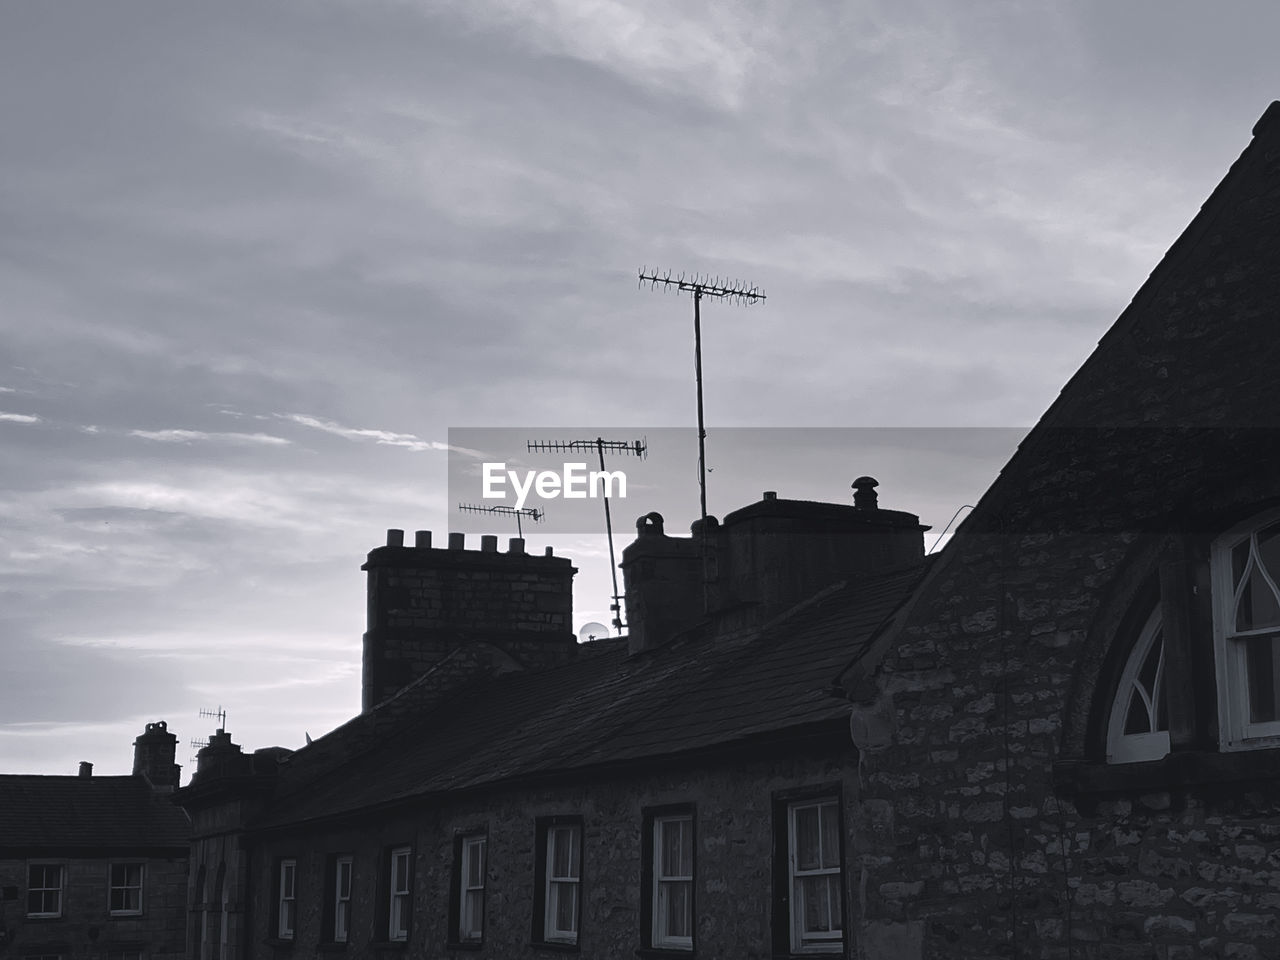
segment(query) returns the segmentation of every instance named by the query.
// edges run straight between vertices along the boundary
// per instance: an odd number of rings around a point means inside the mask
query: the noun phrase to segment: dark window
[[[650,809],[644,816],[642,896],[642,937],[646,946],[656,949],[692,951],[694,946],[695,910],[695,819],[693,807],[685,806]]]
[[[797,794],[778,794],[774,800],[774,898],[773,929],[775,953],[780,955],[841,954],[845,951],[844,929],[843,838],[840,791],[838,786]]]
[[[64,881],[64,865],[55,863],[32,863],[28,868],[27,903],[27,916],[37,918],[49,918],[60,917],[62,913],[62,897]]]
[[[487,865],[487,835],[479,830],[457,835],[454,845],[454,867],[451,881],[450,942],[478,944],[483,938]]]
[[[582,821],[580,817],[551,817],[537,820],[534,928],[534,941],[542,943],[576,946],[579,942],[582,896]]]
[[[331,855],[326,862],[323,913],[323,927],[325,940],[332,943],[346,943],[350,937],[353,870],[353,857],[347,854]]]

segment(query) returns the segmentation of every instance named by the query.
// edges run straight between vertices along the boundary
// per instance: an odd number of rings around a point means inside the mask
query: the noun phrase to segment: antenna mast
[[[743,305],[750,305],[766,299],[766,295],[756,287],[740,281],[721,280],[718,276],[713,278],[694,274],[687,278],[683,273],[673,276],[670,270],[663,272],[642,267],[638,273],[639,287],[648,282],[651,289],[672,290],[693,293],[695,346],[695,376],[697,397],[701,533],[704,598],[704,613],[709,607],[706,558],[707,518],[705,441],[700,322],[700,302],[704,296],[735,301]]]
[[[507,515],[516,517],[518,537],[523,538],[521,517],[527,517],[536,523],[544,519],[546,512],[533,508],[516,508],[504,505],[484,506],[459,503],[458,508],[460,512],[469,513],[482,513]]]
[[[527,452],[553,452],[580,451],[594,449],[598,455],[601,473],[605,473],[604,452],[634,455],[643,459],[647,452],[647,443],[642,439],[629,442],[621,441],[609,441],[599,437],[594,440],[553,441],[531,441],[527,443]],[[618,589],[617,570],[614,548],[608,492],[608,481],[601,477],[613,592],[610,608],[613,615],[612,624],[621,635],[624,626],[621,613],[621,596]]]

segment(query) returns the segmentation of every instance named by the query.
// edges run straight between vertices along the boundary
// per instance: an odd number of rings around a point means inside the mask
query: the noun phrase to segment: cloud
[[[380,445],[400,447],[416,452],[427,451],[447,451],[451,449],[447,443],[423,440],[415,435],[368,428],[356,428],[346,427],[334,422],[300,414],[278,414],[279,418],[351,440],[371,440]]]
[[[4,412],[0,412],[0,421],[4,421],[20,423],[31,424],[40,422],[40,418],[37,416],[12,413]]]
[[[254,433],[250,434],[231,432],[226,433],[210,432],[182,429],[171,429],[155,431],[136,430],[129,430],[129,435],[152,441],[165,443],[224,442],[241,444],[286,445],[290,444],[291,440],[262,433]]]

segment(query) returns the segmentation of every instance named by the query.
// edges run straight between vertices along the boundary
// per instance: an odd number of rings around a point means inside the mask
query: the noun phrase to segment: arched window
[[[1274,512],[1238,528],[1216,541],[1211,554],[1216,655],[1218,664],[1219,719],[1224,749],[1246,749],[1280,743],[1280,588],[1280,517]]]
[[[1148,618],[1131,651],[1121,675],[1109,720],[1107,739],[1107,760],[1111,763],[1124,763],[1158,759],[1169,753],[1170,743],[1164,677],[1165,646],[1160,612],[1157,608]]]

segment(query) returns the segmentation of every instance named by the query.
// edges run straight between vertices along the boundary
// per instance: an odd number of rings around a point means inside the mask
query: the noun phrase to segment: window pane
[[[832,929],[837,931],[843,929],[842,906],[840,892],[840,876],[827,876],[828,887],[827,894],[831,912]]]
[[[1273,582],[1280,582],[1276,579],[1280,576],[1280,524],[1274,524],[1257,534],[1257,558]]]
[[[352,865],[350,860],[339,860],[337,866],[337,891],[339,898],[350,898],[351,878],[351,869]]]
[[[409,863],[407,854],[395,854],[395,878],[394,889],[398,892],[402,892],[408,890],[408,867]]]
[[[1237,607],[1236,628],[1239,632],[1271,626],[1280,625],[1280,606],[1272,589],[1263,576],[1258,566],[1253,564],[1247,574],[1247,581]]]
[[[557,877],[570,877],[570,830],[566,828],[556,828],[552,831],[553,863],[553,875]]]
[[[1280,643],[1280,638],[1255,638],[1245,642],[1249,693],[1249,716],[1252,723],[1270,722],[1278,719],[1276,707],[1277,668],[1280,664],[1277,648]]]
[[[811,870],[820,868],[819,843],[819,814],[817,806],[808,806],[795,809],[796,867],[801,870]]]
[[[690,883],[686,881],[676,881],[663,884],[659,894],[663,902],[660,906],[665,920],[665,935],[675,937],[691,937],[690,924]]]
[[[821,814],[821,844],[822,864],[824,868],[838,867],[840,862],[840,839],[838,821],[838,809],[835,803],[827,803],[820,808]]]
[[[576,884],[562,883],[552,883],[552,890],[555,900],[555,927],[558,931],[567,932],[576,932],[576,899],[577,889]]]
[[[798,883],[803,905],[802,921],[804,933],[826,932],[831,930],[829,892],[830,888],[827,876],[798,878]]]

